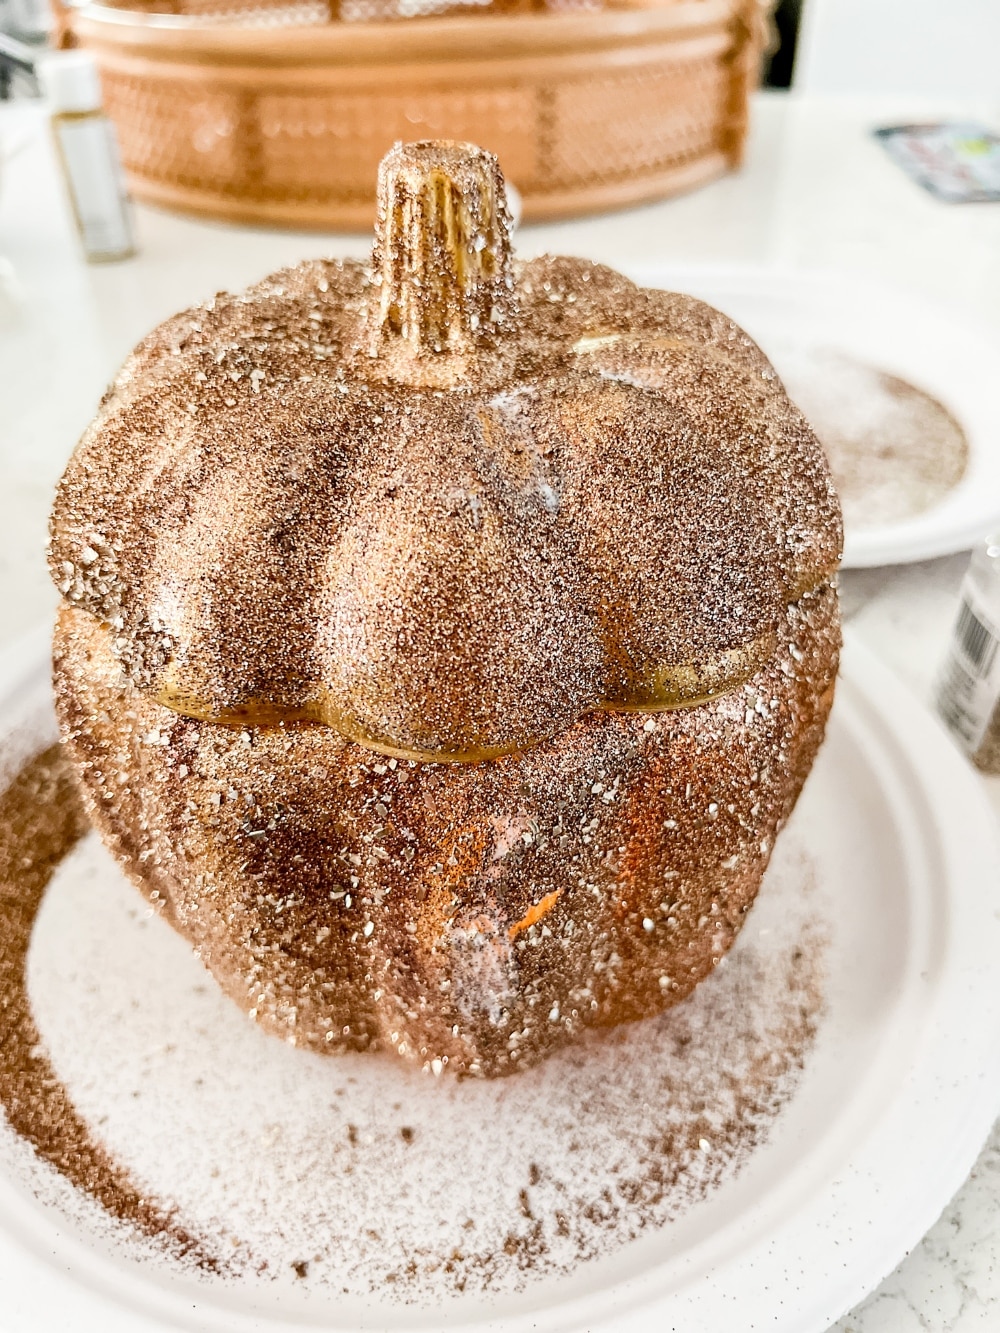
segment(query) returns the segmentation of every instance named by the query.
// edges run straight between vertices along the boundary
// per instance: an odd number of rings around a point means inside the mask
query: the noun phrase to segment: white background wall
[[[921,96],[1000,106],[1000,0],[805,0],[794,74],[794,87],[818,93],[852,93]]]

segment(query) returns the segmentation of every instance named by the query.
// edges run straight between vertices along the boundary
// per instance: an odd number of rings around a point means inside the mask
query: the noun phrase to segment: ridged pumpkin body
[[[397,149],[382,178],[382,226],[371,271],[354,264],[307,264],[161,325],[127,363],[64,476],[53,517],[52,571],[68,603],[57,634],[56,683],[64,730],[98,826],[134,877],[161,902],[233,996],[293,1039],[330,1049],[388,1043],[423,1061],[492,1074],[538,1056],[586,1027],[648,1015],[686,993],[729,947],[817,749],[832,695],[839,639],[834,579],[841,541],[839,511],[819,445],[758,348],[726,317],[689,298],[642,290],[607,269],[571,259],[511,264],[494,163],[466,149]]]

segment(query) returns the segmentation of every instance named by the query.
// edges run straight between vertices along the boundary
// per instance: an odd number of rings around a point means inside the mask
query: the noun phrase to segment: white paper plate
[[[5,1330],[141,1333],[167,1329],[230,1330],[474,1328],[519,1333],[587,1329],[818,1333],[870,1291],[929,1228],[966,1176],[1000,1106],[1000,860],[992,816],[978,780],[928,713],[857,643],[849,640],[828,739],[782,843],[809,849],[831,938],[827,950],[827,1009],[797,1092],[745,1169],[674,1222],[604,1258],[498,1304],[482,1294],[430,1308],[370,1308],[284,1293],[274,1299],[147,1276],[110,1250],[89,1243],[8,1179],[0,1179],[0,1323]],[[0,753],[22,752],[52,725],[47,696],[47,665],[35,650],[0,682]],[[755,931],[756,908],[743,933]]]
[[[767,352],[769,341],[779,348],[799,339],[804,347],[833,351],[901,377],[936,397],[964,427],[969,443],[969,463],[961,481],[932,508],[901,521],[846,532],[844,566],[849,568],[911,562],[968,549],[1000,525],[1000,394],[997,389],[1000,340],[971,320],[914,294],[841,275],[758,268],[712,268],[622,264],[627,273],[643,285],[690,292],[734,317]]]

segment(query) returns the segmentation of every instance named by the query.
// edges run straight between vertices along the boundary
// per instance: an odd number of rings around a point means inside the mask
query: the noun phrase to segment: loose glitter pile
[[[768,344],[788,393],[807,416],[825,448],[848,525],[860,529],[900,522],[928,511],[958,485],[966,471],[969,449],[963,427],[936,398],[905,380],[841,354],[820,349],[782,347]]]
[[[159,1249],[190,1260],[209,1272],[218,1266],[177,1221],[172,1210],[142,1196],[127,1172],[118,1166],[76,1110],[63,1085],[56,1078],[39,1037],[26,991],[26,966],[31,932],[42,896],[52,874],[88,827],[68,766],[57,746],[40,753],[18,772],[0,798],[0,1100],[8,1128],[30,1145],[39,1161],[50,1164],[67,1181],[128,1226],[133,1249],[136,1234],[157,1240]],[[49,1182],[41,1192],[48,1197],[67,1197]],[[15,1163],[15,1175],[24,1175],[24,1159]]]
[[[8,1122],[21,1106],[62,1106],[40,1155],[127,1224],[123,1234],[136,1255],[135,1228],[163,1237],[147,1246],[146,1259],[162,1263],[165,1254],[212,1282],[303,1284],[317,1291],[413,1303],[480,1291],[515,1293],[543,1277],[565,1274],[678,1217],[739,1170],[768,1134],[795,1089],[822,1010],[823,929],[810,864],[791,828],[778,851],[757,909],[728,960],[685,1004],[656,1019],[596,1037],[509,1081],[436,1080],[388,1057],[315,1058],[264,1035],[231,1007],[166,922],[144,908],[94,836],[87,837],[57,867],[36,920],[27,968],[32,1019],[16,965],[38,897],[37,869],[11,870],[13,854],[36,865],[58,860],[80,828],[66,787],[38,787],[36,765],[19,781],[42,813],[28,839],[13,829],[9,797],[1,834],[8,869],[0,930],[5,958],[0,1089]],[[10,1059],[10,1013],[33,1025],[31,1058]],[[75,1174],[70,1145],[86,1137],[91,1168]],[[68,1206],[77,1222],[88,1222],[85,1197]],[[147,1219],[137,1218],[126,1202],[141,1194]],[[13,1154],[7,1134],[0,1135],[0,1162]],[[48,755],[45,772],[66,775],[59,761]],[[206,1277],[206,1255],[220,1270]]]

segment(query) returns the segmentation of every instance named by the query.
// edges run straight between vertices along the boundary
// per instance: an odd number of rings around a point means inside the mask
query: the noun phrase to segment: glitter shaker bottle
[[[51,108],[53,133],[87,260],[94,262],[126,258],[135,252],[130,206],[121,170],[114,128],[102,111],[99,74],[92,55],[80,49],[53,53],[40,62],[40,77]]]
[[[960,606],[948,654],[938,679],[936,699],[939,712],[976,765],[987,772],[1000,772],[1000,535],[1000,531],[987,539],[974,551],[962,585]]]

